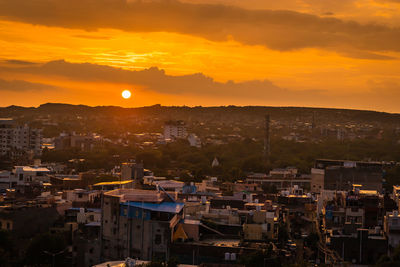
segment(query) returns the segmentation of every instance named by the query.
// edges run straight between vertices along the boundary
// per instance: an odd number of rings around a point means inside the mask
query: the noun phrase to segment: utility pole
[[[264,154],[264,158],[268,164],[270,160],[270,117],[268,113],[265,117],[265,125],[264,142],[264,151],[263,149]]]

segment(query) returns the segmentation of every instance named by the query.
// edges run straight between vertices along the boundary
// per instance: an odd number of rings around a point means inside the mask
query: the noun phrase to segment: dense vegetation
[[[309,173],[314,163],[315,159],[322,158],[361,160],[391,161],[400,159],[400,145],[384,140],[366,140],[342,142],[334,141],[319,143],[299,143],[278,139],[272,142],[270,158],[269,163],[263,156],[262,143],[248,139],[224,145],[208,145],[202,148],[190,147],[188,143],[184,140],[161,146],[157,149],[141,149],[134,146],[130,147],[106,146],[97,148],[90,152],[84,152],[76,150],[56,151],[45,150],[42,157],[43,161],[65,162],[70,159],[81,158],[86,160],[77,166],[77,170],[83,171],[91,169],[103,169],[108,170],[126,160],[133,159],[144,163],[145,167],[154,171],[157,176],[168,176],[167,170],[187,171],[195,179],[200,179],[207,175],[213,175],[231,181],[244,178],[245,174],[249,172],[267,172],[273,168],[280,168],[290,166],[298,167],[301,173]],[[389,184],[400,182],[396,180],[400,178],[397,174],[400,173],[399,166],[386,170]],[[211,163],[216,156],[221,166],[212,168]]]

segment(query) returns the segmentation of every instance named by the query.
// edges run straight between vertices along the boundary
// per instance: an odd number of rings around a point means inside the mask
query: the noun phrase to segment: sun
[[[131,92],[128,90],[124,90],[122,93],[122,97],[125,99],[129,99],[131,96]]]

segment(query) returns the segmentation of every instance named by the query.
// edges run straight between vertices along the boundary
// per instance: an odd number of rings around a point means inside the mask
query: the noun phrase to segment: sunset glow
[[[309,106],[370,109],[393,112],[400,112],[397,100],[400,96],[400,51],[398,46],[400,35],[399,2],[378,0],[330,1],[317,2],[310,0],[273,2],[257,0],[245,1],[228,0],[210,1],[117,1],[109,8],[109,1],[98,1],[95,9],[90,8],[91,1],[71,1],[68,5],[58,0],[50,0],[51,5],[31,5],[29,1],[14,1],[0,0],[0,81],[1,91],[0,106],[6,106],[8,102],[20,105],[38,105],[58,99],[74,104],[139,106],[156,104],[171,105],[266,105]],[[118,99],[105,96],[124,85],[139,87],[134,103],[120,103]],[[88,97],[95,86],[103,93],[97,97]],[[210,12],[210,17],[202,18],[194,10]],[[232,23],[229,18],[244,15],[239,24]],[[108,17],[102,14],[110,9],[120,16]],[[25,82],[24,90],[16,88],[17,82]],[[257,12],[264,12],[262,19],[257,16]],[[30,10],[30,16],[22,10]],[[63,13],[54,14],[53,9]],[[221,30],[213,29],[218,24]],[[181,25],[191,25],[188,29]],[[180,15],[175,17],[176,9]]]

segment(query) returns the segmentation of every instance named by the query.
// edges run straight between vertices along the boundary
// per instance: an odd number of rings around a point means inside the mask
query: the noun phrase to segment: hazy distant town
[[[140,108],[94,107],[59,104],[46,104],[36,108],[12,107],[0,108],[0,266],[266,266],[361,265],[398,266],[400,262],[400,218],[399,209],[400,185],[400,115],[368,111],[306,108],[240,107],[166,107],[158,105]]]

